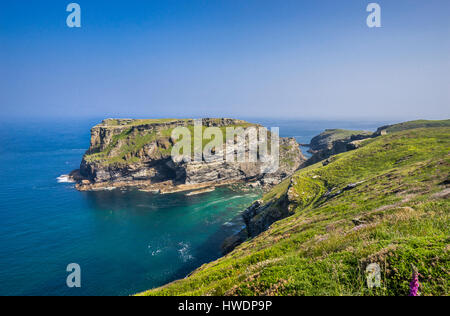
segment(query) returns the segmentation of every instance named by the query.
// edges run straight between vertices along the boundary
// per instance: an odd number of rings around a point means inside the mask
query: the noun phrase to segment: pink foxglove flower
[[[418,296],[420,295],[418,291],[420,285],[419,280],[419,278],[420,274],[416,271],[418,270],[414,270],[411,283],[410,284],[410,289],[409,296]]]

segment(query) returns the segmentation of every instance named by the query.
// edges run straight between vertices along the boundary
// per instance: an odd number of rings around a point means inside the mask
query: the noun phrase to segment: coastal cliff
[[[335,155],[358,148],[362,140],[376,136],[373,132],[365,131],[359,131],[336,129],[328,129],[313,138],[310,143],[308,152],[312,153],[312,157],[308,160],[307,164],[311,165]]]
[[[421,128],[444,127],[448,127],[450,124],[450,120],[433,121],[425,120],[416,120],[407,122],[383,126],[378,128],[376,132],[338,129],[328,129],[313,138],[310,143],[305,147],[309,147],[308,152],[312,154],[312,156],[303,166],[308,166],[314,164],[320,161],[324,161],[324,165],[330,162],[326,160],[332,156],[359,148],[364,140],[381,136],[396,132],[413,129]]]
[[[194,119],[166,119],[144,120],[120,119],[108,119],[91,129],[91,146],[82,159],[80,169],[72,172],[71,176],[77,183],[76,188],[81,191],[96,190],[114,187],[136,186],[144,190],[166,193],[191,190],[245,181],[268,188],[279,183],[298,169],[300,165],[306,161],[300,150],[299,145],[294,138],[280,138],[279,154],[279,169],[273,173],[266,173],[262,170],[263,162],[229,162],[224,160],[210,161],[187,161],[183,160],[175,161],[171,155],[172,149],[178,140],[172,137],[173,130],[178,127],[185,127],[194,132]],[[241,128],[254,127],[263,128],[259,125],[240,120],[224,118],[220,119],[202,119],[203,128],[212,127],[220,128],[225,135],[227,127]],[[224,142],[223,149],[226,153],[228,145]],[[247,145],[244,153],[248,155],[249,149]]]
[[[357,149],[332,156],[327,164],[318,163],[299,170],[269,191],[242,213],[247,228],[228,240],[229,250],[236,247],[234,251],[213,262],[203,265],[186,278],[146,292],[140,295],[364,295],[408,295],[411,276],[416,272],[420,272],[421,295],[448,295],[449,265],[449,241],[450,156],[450,121],[427,121],[425,125],[412,122],[381,128],[378,136],[363,141]],[[366,270],[370,264],[377,264],[382,272],[380,288],[369,289],[366,284]]]

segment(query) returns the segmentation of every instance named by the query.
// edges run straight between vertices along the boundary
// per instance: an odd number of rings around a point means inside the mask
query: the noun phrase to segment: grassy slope
[[[358,130],[328,129],[312,139],[310,145],[310,149],[314,151],[326,150],[329,147],[336,141],[350,139],[350,137],[358,135],[367,135],[367,137],[372,136],[373,132]]]
[[[419,269],[422,295],[448,295],[450,287],[449,230],[449,200],[435,195],[448,187],[450,166],[450,128],[431,128],[404,131],[368,140],[360,149],[335,156],[333,162],[326,166],[317,164],[301,170],[294,175],[294,181],[286,180],[266,196],[263,200],[277,199],[288,193],[293,197],[294,215],[276,223],[267,231],[243,244],[230,254],[214,262],[204,265],[187,278],[147,292],[143,295],[407,295],[413,265]],[[371,262],[377,262],[382,268],[382,287],[370,291],[365,284],[364,268]],[[325,198],[322,193],[331,190],[334,194],[351,183],[366,181],[336,196]],[[357,218],[362,225],[352,223]]]
[[[154,141],[160,138],[166,138],[170,137],[172,130],[170,129],[165,130],[158,133],[154,132],[141,135],[132,135],[132,126],[117,135],[113,136],[112,141],[105,150],[85,156],[85,160],[89,162],[98,162],[106,165],[117,164],[124,164],[136,162],[139,160],[135,156],[145,145]],[[119,152],[115,155],[111,156],[110,154],[121,142],[125,143],[120,146]],[[165,154],[171,153],[168,149]]]
[[[348,138],[354,135],[369,135],[373,134],[372,132],[361,130],[354,130],[334,129],[330,129],[321,133],[320,135],[325,136],[331,140],[329,141],[333,141]]]
[[[121,119],[107,119],[103,122],[100,124],[104,127],[109,127],[126,126],[130,127],[135,126],[145,125],[152,124],[158,124],[167,123],[179,120],[179,119],[173,119],[167,118],[169,119],[130,119],[126,124],[123,122],[127,120]],[[188,120],[186,119],[180,119],[182,120]]]
[[[412,121],[391,125],[386,128],[386,129],[388,133],[391,133],[405,130],[421,128],[443,127],[450,127],[450,120],[438,120],[434,121],[428,120],[415,120],[417,121]]]

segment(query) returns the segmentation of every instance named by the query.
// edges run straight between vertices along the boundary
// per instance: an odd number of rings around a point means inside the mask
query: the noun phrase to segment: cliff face
[[[174,161],[171,156],[172,147],[179,141],[172,138],[172,130],[177,127],[185,127],[193,131],[194,121],[189,119],[183,120],[118,120],[108,119],[91,129],[91,144],[81,163],[77,187],[80,190],[90,190],[113,186],[139,186],[155,190],[170,191],[178,187],[186,189],[209,185],[230,183],[244,180],[249,181],[258,181],[263,185],[274,185],[293,173],[306,159],[301,153],[298,143],[292,138],[280,138],[280,167],[276,173],[262,173],[263,162],[228,162],[223,159],[209,162],[182,161]],[[216,127],[221,129],[226,136],[226,127],[244,128],[258,125],[239,120],[229,119],[203,119],[202,123],[204,127]],[[248,155],[249,150],[248,145],[244,154]],[[225,141],[223,149],[226,153],[226,146]]]
[[[396,124],[383,126],[377,129],[377,131],[373,133],[368,131],[358,131],[338,129],[328,129],[311,140],[309,152],[314,155],[309,159],[305,165],[311,165],[335,155],[356,149],[360,147],[363,140],[402,131],[421,128],[427,128],[450,127],[450,120],[439,120],[435,121],[427,120],[417,120]],[[323,163],[327,164],[330,161],[326,161]]]
[[[402,131],[413,129],[423,128],[427,128],[450,127],[450,120],[449,119],[445,120],[418,120],[406,122],[390,125],[383,126],[377,129],[375,134],[378,136],[384,134]]]
[[[326,190],[321,181],[314,179],[296,176],[295,175],[286,179],[274,188],[260,200],[256,201],[241,214],[246,226],[242,231],[226,239],[222,246],[223,253],[228,253],[249,238],[254,238],[270,228],[273,223],[288,217],[294,214],[296,209],[300,208],[304,209],[313,204],[321,195],[325,194]]]
[[[358,148],[360,144],[360,141],[375,136],[374,133],[367,131],[356,131],[336,129],[329,129],[315,137],[311,140],[309,152],[314,155],[309,159],[307,164],[310,165],[326,159],[331,156]]]

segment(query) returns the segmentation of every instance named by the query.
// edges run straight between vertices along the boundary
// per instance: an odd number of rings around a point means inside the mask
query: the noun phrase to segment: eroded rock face
[[[238,233],[226,239],[222,245],[222,250],[224,254],[231,252],[235,248],[246,240],[257,236],[268,229],[275,222],[285,218],[293,214],[292,212],[296,202],[291,197],[289,193],[292,183],[291,183],[287,194],[276,200],[265,203],[261,200],[257,200],[242,213],[242,217],[245,223],[245,228]]]
[[[265,173],[262,162],[228,162],[223,159],[210,162],[203,160],[199,162],[191,161],[173,161],[171,155],[171,149],[177,140],[171,138],[171,130],[176,127],[188,127],[193,125],[193,120],[130,120],[107,120],[91,129],[91,145],[82,161],[79,173],[84,180],[97,187],[103,183],[108,186],[115,183],[128,184],[132,186],[145,181],[150,184],[170,181],[174,185],[196,185],[204,183],[218,183],[234,181],[260,181],[262,185],[271,186],[277,184],[297,170],[306,159],[302,154],[298,144],[294,138],[280,138],[279,169],[273,173]],[[203,119],[203,125],[207,127],[258,126],[241,120],[225,119]],[[77,187],[88,191],[89,186],[79,183]],[[249,152],[248,146],[245,153]],[[226,144],[223,148],[226,152]]]
[[[310,165],[326,159],[334,155],[356,149],[361,146],[362,140],[377,136],[374,133],[366,131],[358,131],[340,130],[330,129],[315,137],[311,140],[309,152],[314,155],[308,160],[307,165]]]
[[[136,163],[132,163],[128,165],[103,165],[96,163],[90,163],[83,160],[80,167],[80,172],[84,179],[88,180],[92,183],[130,182],[147,180],[153,182],[158,182],[170,180],[176,181],[177,177],[177,171],[169,167],[169,161],[166,159],[161,159],[153,163],[149,162]],[[181,173],[179,176],[184,177]]]

